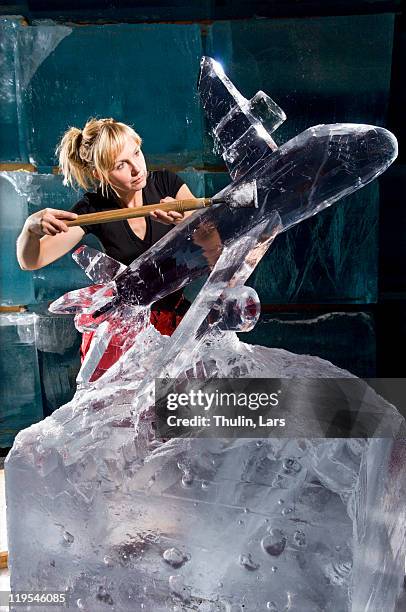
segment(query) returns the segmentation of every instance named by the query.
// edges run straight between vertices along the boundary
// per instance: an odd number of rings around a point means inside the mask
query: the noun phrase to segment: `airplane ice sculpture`
[[[91,287],[69,293],[52,304],[51,312],[85,314],[77,319],[79,327],[98,328],[93,345],[80,375],[81,383],[90,379],[113,331],[118,331],[123,309],[145,307],[203,275],[207,275],[222,251],[251,239],[259,241],[263,247],[251,269],[258,263],[277,234],[324,209],[342,197],[355,191],[382,173],[397,156],[397,141],[390,132],[382,128],[366,125],[344,124],[320,125],[309,129],[278,148],[270,135],[285,119],[283,111],[261,90],[251,100],[247,100],[237,91],[218,63],[210,58],[202,58],[199,89],[210,130],[234,181],[215,197],[225,198],[230,204],[220,204],[196,214],[176,228],[124,270],[106,256],[83,247],[75,258],[93,280],[105,284],[97,290]],[[236,272],[239,266],[234,259]],[[255,232],[260,238],[253,238]]]
[[[83,248],[74,255],[97,286],[69,293],[51,306],[54,312],[75,313],[78,328],[96,330],[91,350],[79,375],[79,387],[74,399],[47,419],[20,433],[7,460],[6,480],[12,589],[65,591],[73,608],[97,612],[104,610],[187,610],[214,611],[371,612],[394,611],[402,582],[405,547],[405,442],[394,439],[404,433],[404,421],[397,410],[360,382],[361,400],[378,416],[373,440],[362,438],[363,427],[353,430],[354,439],[322,439],[332,415],[325,411],[307,439],[300,423],[311,417],[314,406],[308,397],[293,403],[290,412],[299,439],[159,439],[154,428],[154,382],[155,378],[295,377],[356,379],[350,374],[317,357],[295,355],[286,351],[244,345],[233,332],[251,329],[259,315],[259,299],[244,283],[278,234],[373,180],[390,165],[398,153],[395,137],[385,129],[366,125],[340,124],[314,126],[278,148],[270,135],[285,118],[283,111],[262,91],[248,101],[237,91],[216,61],[202,58],[199,88],[208,123],[233,180],[220,194],[228,202],[194,214],[126,268],[102,254]],[[172,337],[161,336],[149,322],[149,304],[203,275],[208,280]],[[119,331],[128,348],[116,364],[104,373],[97,371],[99,361],[110,339]]]

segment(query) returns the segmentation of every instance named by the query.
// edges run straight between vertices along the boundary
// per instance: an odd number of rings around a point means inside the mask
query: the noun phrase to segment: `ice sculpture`
[[[193,215],[126,268],[102,254],[82,248],[75,257],[97,285],[68,294],[53,304],[54,312],[75,313],[78,328],[96,330],[92,348],[82,368],[76,397],[46,420],[20,433],[8,458],[6,474],[11,580],[13,590],[65,592],[73,609],[159,612],[165,610],[311,612],[393,612],[403,580],[405,548],[405,463],[404,421],[399,412],[354,376],[317,357],[295,355],[283,350],[249,346],[239,341],[234,331],[250,330],[259,316],[259,298],[244,283],[278,234],[368,182],[384,171],[396,156],[396,139],[386,130],[372,126],[343,124],[312,127],[278,149],[270,134],[284,118],[283,112],[261,91],[250,102],[241,96],[215,60],[202,58],[199,88],[210,129],[234,180],[220,195],[228,202]],[[358,421],[344,433],[354,437],[322,439],[336,415],[306,392],[291,402],[289,416],[297,438],[261,439],[160,439],[155,428],[154,379],[211,380],[223,377],[302,379],[330,380],[336,378],[353,381],[358,390]],[[204,286],[172,337],[161,336],[149,322],[149,304],[200,276],[208,276]],[[99,358],[118,330],[125,339],[125,353],[108,371],[98,372]],[[364,438],[373,411],[372,439]],[[314,426],[311,440],[305,426],[310,417]],[[243,195],[255,185],[255,197]]]

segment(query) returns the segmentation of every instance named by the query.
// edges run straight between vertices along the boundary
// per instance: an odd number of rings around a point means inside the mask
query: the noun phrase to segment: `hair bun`
[[[80,140],[80,142],[78,137],[78,154],[82,163],[90,165],[92,161],[92,143],[88,141],[84,140],[82,133]]]

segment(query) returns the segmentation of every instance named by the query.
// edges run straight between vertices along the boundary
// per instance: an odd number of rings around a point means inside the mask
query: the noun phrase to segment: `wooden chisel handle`
[[[200,209],[211,206],[212,202],[212,198],[198,198],[196,199],[174,200],[175,201],[146,205],[141,207],[131,208],[125,208],[117,210],[111,210],[95,213],[79,215],[77,219],[65,223],[69,227],[104,223],[126,219],[148,216],[150,212],[157,210],[184,212],[190,210]]]

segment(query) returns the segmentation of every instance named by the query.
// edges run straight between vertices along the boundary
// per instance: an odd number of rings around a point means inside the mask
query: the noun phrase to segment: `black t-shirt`
[[[130,264],[175,226],[167,225],[154,220],[146,216],[146,234],[143,240],[133,232],[127,220],[123,220],[100,224],[90,225],[81,227],[85,233],[92,233],[99,239],[107,255],[126,265]],[[146,186],[142,189],[143,205],[157,203],[163,198],[169,196],[175,198],[178,191],[184,183],[179,176],[168,170],[148,172]],[[119,201],[112,190],[108,190],[107,197],[102,195],[99,188],[96,192],[87,192],[70,210],[78,215],[92,213],[121,208]],[[183,295],[179,290],[156,303],[159,308],[174,308]]]
[[[174,227],[154,220],[148,215],[145,220],[147,225],[144,239],[139,238],[132,230],[127,220],[123,220],[100,224],[90,225],[81,227],[85,232],[94,234],[100,241],[107,255],[126,265],[128,265],[148,249]],[[167,170],[148,172],[146,186],[142,191],[143,205],[159,203],[160,199],[169,196],[175,198],[177,193],[184,182],[174,173]],[[109,189],[107,197],[103,197],[100,189],[93,193],[88,191],[70,210],[79,215],[122,208],[113,191]]]

